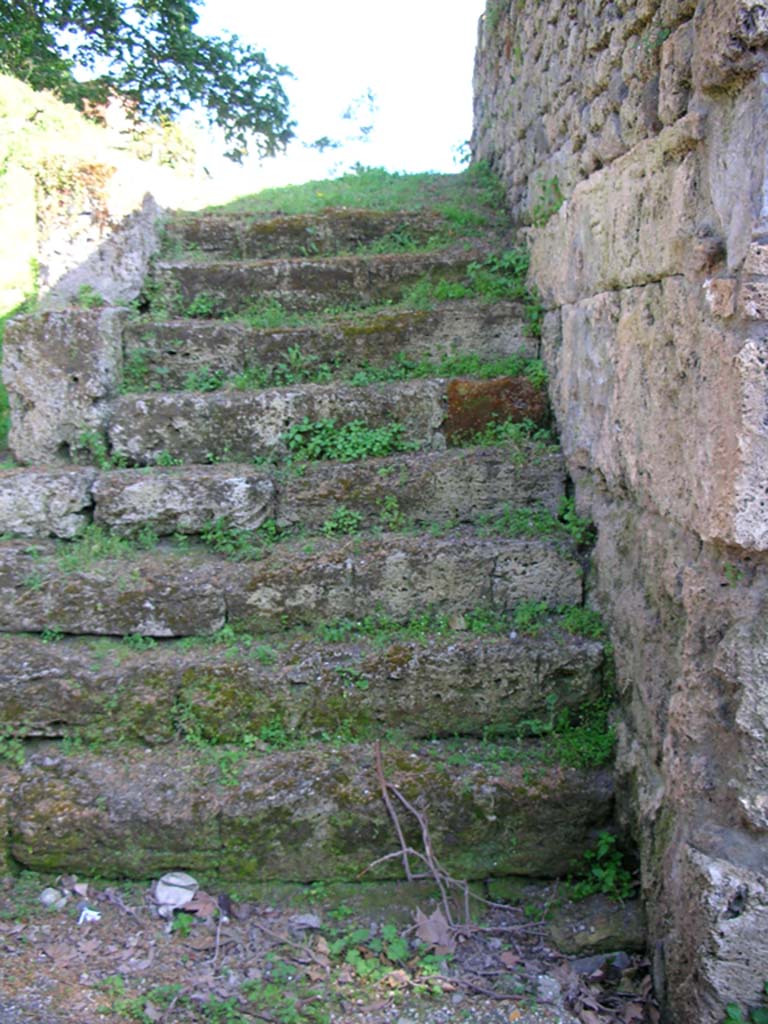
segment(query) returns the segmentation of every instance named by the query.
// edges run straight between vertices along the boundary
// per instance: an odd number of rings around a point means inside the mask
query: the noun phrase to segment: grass
[[[458,175],[443,175],[431,173],[408,174],[357,165],[352,172],[335,179],[311,181],[303,184],[265,190],[210,209],[217,212],[263,215],[273,213],[296,215],[316,213],[332,207],[350,207],[358,209],[420,211],[426,209],[441,213],[448,221],[464,228],[472,220],[485,226],[485,218],[504,206],[503,189],[488,165],[481,162]]]
[[[440,359],[412,358],[403,353],[383,366],[364,365],[356,369],[345,369],[342,351],[322,360],[316,355],[303,353],[299,345],[288,347],[285,358],[276,363],[254,365],[232,376],[206,365],[190,371],[183,380],[183,390],[210,392],[222,389],[246,390],[314,383],[326,384],[336,380],[355,386],[367,386],[371,384],[441,377],[471,377],[479,379],[491,379],[504,376],[524,376],[538,388],[545,388],[547,380],[546,368],[540,359],[528,357],[518,353],[490,360],[474,353],[458,356],[444,356]],[[133,353],[128,363],[122,390],[126,393],[157,389],[162,384],[151,380],[152,368],[142,353]]]

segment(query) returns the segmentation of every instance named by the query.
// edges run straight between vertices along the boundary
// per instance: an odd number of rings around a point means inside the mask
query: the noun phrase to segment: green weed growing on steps
[[[95,563],[107,559],[120,559],[130,557],[138,551],[136,543],[111,533],[99,524],[90,523],[74,541],[62,543],[57,552],[57,562],[64,571],[73,572],[86,569]]]
[[[84,283],[79,289],[74,299],[74,304],[86,309],[97,309],[106,306],[106,300],[90,285]]]
[[[124,468],[127,464],[127,459],[110,451],[106,437],[101,431],[90,429],[79,432],[76,447],[100,469],[107,470],[118,468]]]
[[[334,536],[354,534],[359,532],[364,516],[358,511],[349,508],[342,504],[338,506],[330,517],[322,523],[321,532],[326,536]]]
[[[312,421],[305,417],[301,422],[291,425],[283,435],[283,439],[292,457],[309,461],[324,460],[354,461],[366,458],[389,455],[393,453],[418,450],[419,444],[405,440],[405,427],[397,422],[377,427],[369,427],[361,420],[354,420],[341,425],[331,418]]]
[[[586,546],[594,540],[595,531],[592,522],[576,514],[573,498],[563,497],[556,515],[538,502],[526,507],[513,509],[508,507],[499,514],[493,515],[483,514],[478,517],[478,526],[481,533],[513,537],[569,537],[580,547]]]
[[[229,378],[223,372],[204,366],[190,372],[185,379],[183,385],[186,390],[213,391],[224,387],[242,390],[286,386],[304,383],[327,383],[336,380],[355,386],[366,386],[376,383],[443,377],[471,377],[479,379],[491,379],[504,376],[524,376],[539,388],[545,387],[547,380],[546,368],[541,360],[516,354],[489,360],[477,354],[444,357],[438,360],[414,359],[402,354],[388,364],[381,366],[366,365],[351,372],[345,371],[341,352],[325,360],[310,354],[303,354],[299,346],[288,347],[285,359],[278,363],[253,366]]]
[[[638,883],[626,864],[626,858],[619,846],[616,835],[606,831],[599,833],[596,846],[584,854],[568,881],[567,892],[570,898],[578,901],[597,893],[602,893],[613,899],[622,901],[633,897]]]
[[[274,520],[267,520],[256,530],[248,530],[235,526],[225,517],[219,517],[204,524],[200,534],[201,541],[215,551],[237,561],[262,560],[271,548],[280,538],[280,532]]]

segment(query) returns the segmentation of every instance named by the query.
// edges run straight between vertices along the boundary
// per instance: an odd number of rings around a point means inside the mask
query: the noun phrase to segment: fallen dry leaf
[[[407,987],[409,980],[408,974],[403,969],[397,969],[386,975],[386,984],[391,988],[400,988]]]
[[[625,1005],[623,1013],[623,1017],[625,1024],[641,1024],[645,1019],[644,1005],[641,1003],[630,1002]]]
[[[76,955],[76,950],[68,943],[59,942],[46,945],[42,947],[43,953],[47,956],[59,966],[67,963],[73,959]]]
[[[417,908],[416,913],[416,936],[427,945],[435,948],[436,952],[448,954],[456,952],[456,943],[448,922],[438,907],[429,917]]]
[[[520,957],[511,951],[505,951],[500,956],[500,960],[506,967],[511,968],[519,964],[520,962]]]
[[[201,918],[211,921],[218,915],[219,911],[218,900],[206,892],[200,890],[185,904],[183,908],[185,912],[192,912]]]

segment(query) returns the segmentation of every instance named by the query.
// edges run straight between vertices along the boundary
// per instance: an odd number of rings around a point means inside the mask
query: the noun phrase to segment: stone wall
[[[515,221],[529,227],[533,275],[548,308],[543,341],[562,440],[581,511],[589,511],[599,526],[593,596],[612,622],[623,711],[619,749],[623,819],[639,843],[657,990],[675,1024],[720,1024],[727,1002],[757,1006],[768,971],[768,124],[768,13],[752,0],[589,0],[585,3],[491,0],[481,23],[476,70],[474,156],[489,159],[504,180]]]

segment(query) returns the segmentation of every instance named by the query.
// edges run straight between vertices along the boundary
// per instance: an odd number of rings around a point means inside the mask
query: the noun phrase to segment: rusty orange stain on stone
[[[448,443],[457,442],[482,430],[492,422],[512,421],[519,422],[528,419],[539,425],[545,425],[549,418],[549,407],[546,394],[524,377],[504,377],[488,380],[456,379],[449,381],[447,389],[448,409],[444,427]]]

